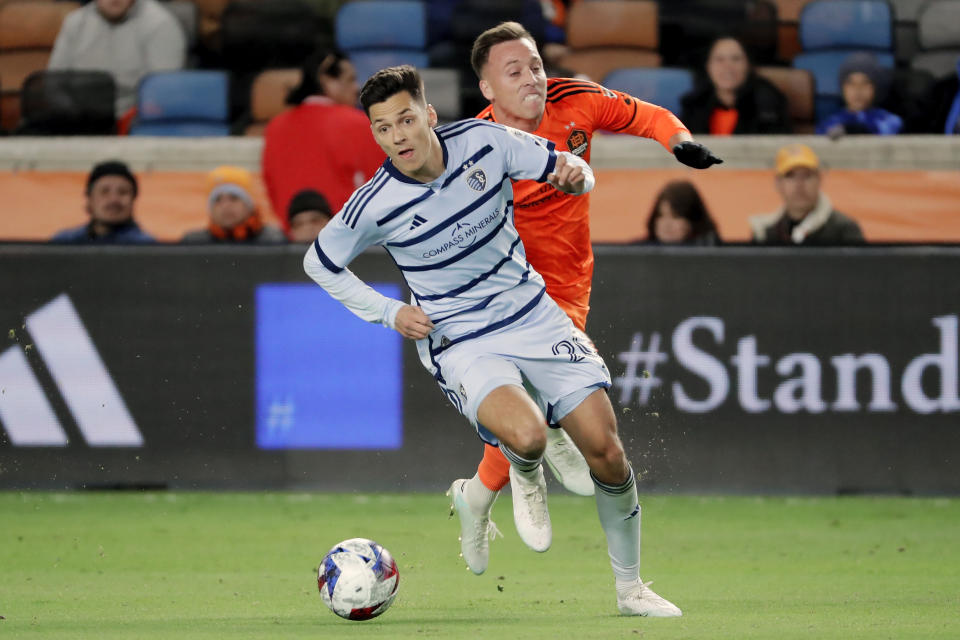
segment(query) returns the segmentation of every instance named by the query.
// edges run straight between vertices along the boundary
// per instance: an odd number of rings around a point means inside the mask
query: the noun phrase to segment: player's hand
[[[705,169],[715,164],[719,164],[724,161],[716,156],[706,147],[701,144],[691,141],[678,143],[673,149],[673,153],[678,161],[688,166],[698,169]]]
[[[422,339],[427,337],[434,327],[433,323],[419,306],[405,305],[398,312],[394,323],[394,327],[403,337],[417,340]]]
[[[555,166],[554,171],[547,176],[547,181],[557,189],[566,193],[577,194],[582,192],[584,188],[585,175],[581,166],[567,163],[565,156],[558,154]]]

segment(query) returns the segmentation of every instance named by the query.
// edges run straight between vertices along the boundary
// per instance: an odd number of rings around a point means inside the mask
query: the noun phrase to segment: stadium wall
[[[0,352],[0,488],[165,487],[191,489],[292,488],[377,491],[440,490],[453,478],[472,474],[481,452],[479,442],[417,361],[414,345],[388,330],[357,320],[304,277],[301,248],[73,248],[4,244],[0,249],[1,319],[6,341]],[[960,248],[796,250],[600,247],[588,330],[606,358],[614,380],[610,395],[621,421],[621,433],[645,492],[846,493],[958,494],[960,487],[955,461],[960,454],[958,340]],[[383,252],[369,252],[353,263],[354,271],[389,295],[406,296],[394,266]]]

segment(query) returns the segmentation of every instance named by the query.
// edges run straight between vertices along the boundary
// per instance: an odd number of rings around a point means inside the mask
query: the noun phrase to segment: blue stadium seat
[[[809,71],[814,76],[815,90],[815,117],[818,122],[823,118],[840,109],[842,105],[841,97],[841,91],[838,80],[838,71],[845,59],[855,51],[847,50],[834,50],[832,51],[823,51],[805,52],[797,55],[793,61],[793,67]],[[880,66],[891,69],[895,66],[893,53],[886,52],[873,52]]]
[[[893,51],[893,19],[891,7],[886,0],[815,0],[805,5],[801,12],[799,22],[799,37],[803,51],[809,51],[840,48],[851,49],[868,49],[882,51]]]
[[[228,73],[219,71],[173,71],[150,74],[142,80],[138,89],[137,118],[130,131],[130,135],[171,136],[221,136],[230,134],[228,95]]]
[[[386,67],[404,64],[409,64],[419,68],[429,67],[429,58],[427,53],[422,51],[395,49],[385,49],[383,50],[364,50],[349,53],[349,58],[356,68],[357,79],[361,86],[374,73]]]
[[[337,13],[335,25],[336,40],[338,47],[347,52],[363,49],[427,49],[426,9],[424,2],[413,0],[354,0],[343,5]]]
[[[676,114],[680,114],[682,97],[693,89],[694,74],[687,69],[669,68],[628,68],[615,70],[606,76],[603,83],[608,88],[624,92],[643,100],[663,107]]]
[[[409,64],[419,67],[426,67],[430,64],[427,52],[427,24],[425,3],[418,0],[354,0],[343,5],[337,13],[335,24],[336,45],[347,54],[357,69],[358,81],[362,84],[371,75],[384,67],[402,64]]]

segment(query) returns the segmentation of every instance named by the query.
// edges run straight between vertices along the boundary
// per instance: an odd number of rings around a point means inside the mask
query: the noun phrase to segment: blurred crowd
[[[355,189],[369,179],[385,157],[370,135],[367,119],[356,106],[360,81],[370,72],[368,51],[348,51],[346,31],[375,27],[347,23],[351,6],[382,7],[386,18],[397,8],[388,1],[215,0],[90,0],[82,4],[49,0],[0,0],[0,24],[28,11],[25,5],[67,5],[44,72],[35,75],[46,98],[59,87],[91,86],[84,73],[97,73],[111,81],[108,133],[168,135],[149,121],[168,119],[181,107],[143,99],[145,78],[191,68],[220,68],[230,75],[228,95],[214,96],[229,114],[223,132],[263,135],[262,179],[281,229],[265,225],[253,194],[254,177],[238,167],[220,167],[208,176],[208,227],[187,234],[182,242],[276,243],[309,241]],[[422,51],[426,65],[456,68],[455,113],[468,118],[485,106],[469,67],[468,44],[480,30],[504,20],[519,19],[539,40],[549,75],[605,81],[596,70],[634,62],[638,67],[684,65],[693,81],[675,92],[677,114],[694,135],[784,134],[814,132],[834,138],[854,134],[881,135],[934,131],[958,133],[960,34],[960,0],[933,0],[959,19],[935,45],[946,51],[956,45],[953,73],[939,75],[912,65],[909,55],[880,50],[867,38],[809,72],[797,62],[815,38],[804,37],[804,12],[799,20],[799,43],[793,62],[784,59],[783,22],[777,20],[778,3],[766,1],[680,0],[656,3],[643,0],[520,0],[514,1],[426,0],[423,5]],[[857,223],[834,209],[822,188],[822,163],[809,147],[789,144],[776,155],[773,181],[782,200],[781,210],[751,219],[753,241],[765,244],[856,244],[865,241]],[[137,178],[121,161],[107,161],[92,168],[86,190],[87,223],[56,235],[55,242],[151,242],[135,221]],[[650,214],[647,243],[716,246],[722,242],[705,201],[690,182],[665,184]],[[632,42],[615,50],[583,18],[628,5],[652,7],[660,44],[645,58]],[[15,133],[71,133],[55,122],[54,104],[35,105],[28,80],[22,87],[22,112]],[[261,126],[254,126],[264,112],[253,95],[273,66],[286,68],[286,82],[273,86],[275,107]],[[306,29],[287,31],[287,42],[270,41],[270,30],[298,12],[311,16]],[[816,77],[805,97],[790,89],[798,76],[780,82],[777,69]],[[169,135],[209,135],[219,129],[179,120]],[[381,63],[399,62],[396,46],[410,44],[384,34]],[[740,16],[739,22],[703,25],[711,11]],[[799,122],[797,100],[812,101],[814,122]],[[820,92],[822,74],[836,82],[837,96]],[[4,46],[0,36],[0,83],[9,88],[3,72]],[[76,118],[81,134],[94,118]],[[641,25],[626,24],[612,29],[642,31]],[[249,40],[257,31],[257,18],[264,42]],[[915,46],[933,48],[921,34]],[[828,5],[835,0],[814,0],[806,5]],[[82,110],[83,99],[69,103]],[[895,16],[887,17],[891,34]]]

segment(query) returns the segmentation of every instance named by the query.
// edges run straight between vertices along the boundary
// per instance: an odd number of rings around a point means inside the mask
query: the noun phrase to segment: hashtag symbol
[[[275,399],[269,407],[268,422],[267,426],[270,433],[274,433],[278,432],[282,433],[287,431],[292,427],[295,410],[294,404],[291,399],[287,398],[285,402],[280,401]]]
[[[626,406],[630,404],[634,391],[638,391],[638,403],[641,407],[649,402],[651,391],[661,385],[662,381],[653,375],[657,366],[668,360],[668,355],[660,350],[660,343],[661,337],[659,332],[655,332],[650,336],[649,349],[643,350],[643,333],[634,333],[629,350],[618,354],[616,358],[626,365],[624,375],[614,379],[614,385],[621,388],[620,404]]]

